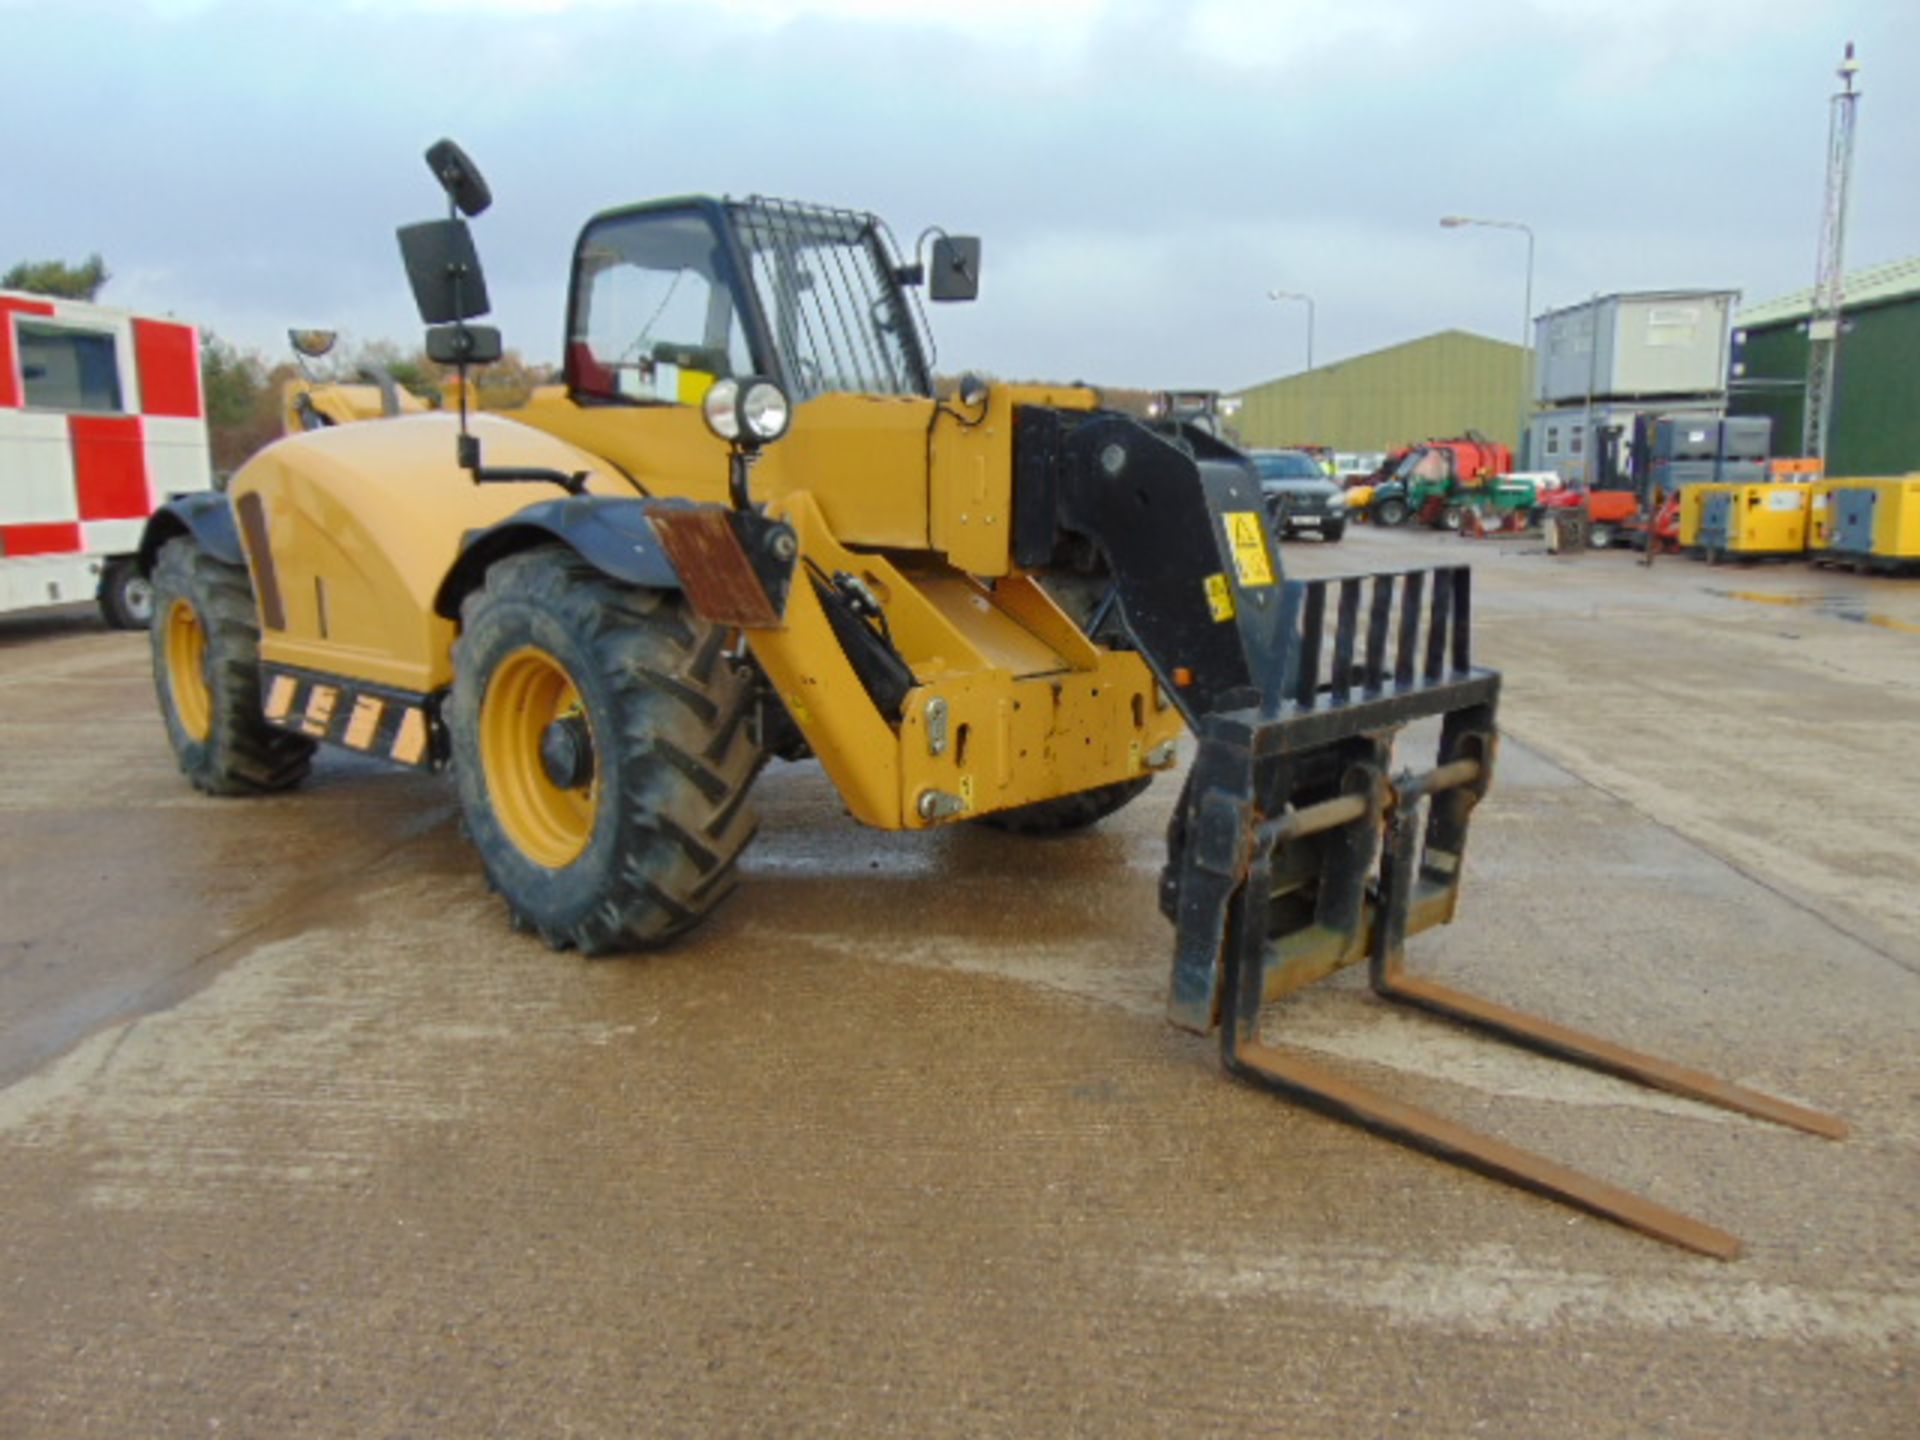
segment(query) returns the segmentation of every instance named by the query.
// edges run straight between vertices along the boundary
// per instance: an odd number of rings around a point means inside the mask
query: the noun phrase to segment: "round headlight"
[[[787,429],[791,413],[788,398],[778,384],[770,380],[749,380],[739,403],[739,419],[746,433],[754,441],[765,444],[778,439]]]
[[[739,438],[740,432],[739,399],[739,384],[731,379],[720,379],[710,386],[702,400],[703,415],[710,430],[721,439],[731,442]]]

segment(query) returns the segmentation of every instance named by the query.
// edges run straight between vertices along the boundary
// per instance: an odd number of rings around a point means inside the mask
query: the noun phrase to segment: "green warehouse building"
[[[1827,473],[1836,476],[1898,475],[1920,470],[1920,255],[1850,273],[1844,280],[1843,318],[1827,456]],[[1735,321],[1729,410],[1736,415],[1765,415],[1773,419],[1773,450],[1776,455],[1800,454],[1808,355],[1807,326],[1813,291],[1809,289],[1742,310]]]
[[[1249,387],[1237,393],[1240,408],[1231,422],[1246,446],[1260,448],[1312,443],[1343,451],[1383,451],[1428,437],[1458,435],[1471,428],[1510,445],[1515,444],[1523,394],[1525,351],[1518,345],[1453,329]]]

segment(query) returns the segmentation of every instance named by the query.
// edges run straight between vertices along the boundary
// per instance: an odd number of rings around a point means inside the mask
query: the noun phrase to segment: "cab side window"
[[[697,404],[716,379],[752,373],[752,363],[734,297],[724,280],[718,237],[702,214],[668,213],[615,217],[595,228],[583,243],[569,343],[568,370],[575,391],[604,398],[644,402]]]

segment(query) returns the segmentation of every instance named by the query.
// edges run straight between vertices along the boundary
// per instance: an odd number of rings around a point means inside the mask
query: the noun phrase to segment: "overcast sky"
[[[1305,310],[1265,298],[1276,287],[1314,295],[1320,364],[1451,326],[1518,339],[1526,242],[1518,233],[1438,228],[1445,212],[1523,220],[1538,232],[1535,311],[1601,291],[1680,286],[1736,287],[1756,301],[1812,282],[1834,67],[1848,38],[1860,45],[1862,100],[1847,251],[1850,268],[1920,252],[1920,3],[1747,0],[895,0],[0,0],[0,261],[104,253],[114,274],[103,301],[180,316],[280,358],[290,323],[412,342],[418,334],[392,236],[395,224],[436,214],[439,198],[420,152],[442,133],[457,137],[488,173],[497,203],[475,227],[505,338],[534,360],[558,358],[568,253],[582,220],[599,207],[679,192],[766,193],[877,210],[906,243],[930,223],[985,237],[981,300],[933,310],[942,368],[1131,385],[1236,387],[1301,367]]]

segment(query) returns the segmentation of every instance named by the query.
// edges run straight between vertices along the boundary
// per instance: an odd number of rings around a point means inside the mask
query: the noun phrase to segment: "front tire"
[[[550,946],[594,954],[664,945],[701,922],[737,884],[737,862],[758,824],[745,799],[765,758],[749,721],[754,699],[753,674],[725,652],[730,631],[696,617],[680,595],[620,586],[565,548],[545,547],[502,559],[464,604],[449,716],[456,783],[469,835],[516,928],[536,930]]]
[[[314,742],[269,725],[262,714],[258,656],[259,629],[253,595],[245,569],[217,561],[188,537],[177,537],[162,547],[152,575],[154,615],[150,638],[157,698],[181,770],[195,787],[209,794],[232,795],[268,793],[296,786],[309,773]]]
[[[1376,525],[1386,527],[1399,527],[1407,521],[1408,509],[1406,503],[1402,500],[1391,497],[1377,503],[1372,509],[1372,519]]]
[[[991,813],[978,818],[978,824],[1013,833],[1027,835],[1061,834],[1084,829],[1116,812],[1145,792],[1154,777],[1147,775],[1072,794]]]
[[[1346,528],[1344,520],[1323,525],[1321,532],[1322,538],[1325,543],[1336,543],[1342,539]]]

